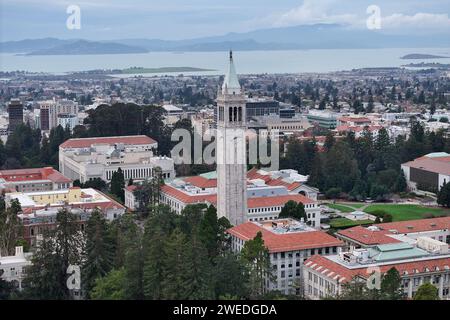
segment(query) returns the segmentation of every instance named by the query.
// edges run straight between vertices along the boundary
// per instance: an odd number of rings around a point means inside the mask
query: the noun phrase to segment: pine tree
[[[117,171],[112,174],[111,181],[110,189],[112,194],[116,195],[123,203],[124,199],[124,192],[125,182],[123,173],[121,168],[119,167]]]
[[[127,218],[125,234],[121,240],[124,253],[123,261],[125,272],[125,280],[124,291],[126,299],[130,299],[134,300],[139,299],[143,299],[144,295],[143,290],[143,267],[144,261],[142,243],[142,233],[140,228],[136,224],[132,217]]]
[[[186,237],[180,229],[175,229],[170,236],[166,245],[166,254],[164,274],[164,278],[162,286],[164,299],[169,299],[173,300],[182,299],[189,299],[189,297],[185,296],[186,288],[185,283],[186,279],[185,270],[186,252],[187,246]]]
[[[90,292],[95,284],[95,280],[104,276],[112,269],[114,256],[114,247],[108,231],[108,225],[102,213],[95,209],[87,222],[85,230],[86,234],[86,239],[85,258],[82,269],[82,281],[84,294],[88,297]]]
[[[158,300],[163,298],[163,284],[166,266],[165,263],[167,258],[165,245],[168,239],[168,235],[164,233],[160,226],[150,226],[146,224],[146,227],[144,237],[144,254],[143,281],[143,289],[145,298]]]
[[[401,277],[399,273],[396,268],[390,268],[383,276],[381,282],[380,295],[381,293],[382,298],[389,300],[399,300],[404,298],[403,290],[401,288]]]
[[[213,265],[208,258],[208,253],[204,245],[197,234],[193,234],[186,247],[184,269],[184,282],[183,295],[190,299],[197,300],[214,299]]]
[[[22,238],[23,230],[22,223],[17,214],[22,210],[19,201],[15,200],[12,200],[9,208],[5,210],[0,211],[0,255],[6,256],[14,254],[16,244]]]
[[[82,236],[77,223],[78,220],[76,216],[66,209],[62,209],[57,213],[55,229],[51,230],[45,232],[39,247],[33,256],[32,265],[29,269],[23,283],[24,289],[23,296],[28,299],[70,299],[72,296],[67,286],[67,269],[69,265],[81,265],[81,255],[79,249],[83,247]]]
[[[450,206],[450,182],[447,182],[443,184],[437,195],[437,203],[442,206],[449,208]]]
[[[270,258],[268,249],[265,247],[261,232],[258,232],[254,239],[246,241],[241,251],[241,258],[245,266],[248,273],[249,283],[249,296],[253,299],[260,297],[265,293],[265,284],[266,280],[273,280]]]
[[[210,205],[203,216],[199,228],[199,237],[201,241],[204,245],[208,253],[209,260],[213,262],[219,253],[220,249],[219,227],[216,208],[214,206]]]
[[[242,299],[248,296],[249,281],[245,266],[239,256],[231,252],[227,252],[222,255],[218,256],[215,261],[215,294],[216,298],[221,299],[228,296],[236,297]]]

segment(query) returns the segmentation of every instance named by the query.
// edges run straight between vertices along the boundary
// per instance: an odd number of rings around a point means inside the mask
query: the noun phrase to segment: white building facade
[[[174,165],[172,159],[165,157],[155,157],[153,151],[157,149],[157,142],[146,136],[121,136],[119,137],[87,138],[83,139],[70,139],[60,145],[59,154],[59,163],[60,171],[66,176],[74,180],[78,179],[82,183],[95,178],[100,178],[105,181],[110,181],[114,172],[118,171],[119,167],[122,171],[125,179],[142,180],[152,177],[154,168],[159,166],[162,170],[163,178],[172,178],[175,176]]]

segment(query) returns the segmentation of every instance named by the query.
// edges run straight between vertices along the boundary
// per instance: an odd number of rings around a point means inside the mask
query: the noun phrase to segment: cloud
[[[425,30],[423,29],[431,30],[429,29],[448,31],[450,27],[450,19],[448,15],[449,14],[417,13],[413,15],[405,15],[400,13],[396,13],[382,18],[381,23],[383,29],[405,30],[416,29]]]
[[[344,14],[329,14],[329,10],[332,4],[337,1],[332,0],[305,0],[301,6],[292,9],[287,12],[280,15],[274,20],[273,26],[281,27],[283,26],[309,24],[322,23],[332,23],[353,24],[357,18],[357,15],[348,13]]]

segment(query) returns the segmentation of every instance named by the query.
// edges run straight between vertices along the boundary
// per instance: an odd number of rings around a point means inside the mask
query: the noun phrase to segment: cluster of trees
[[[112,105],[102,105],[94,110],[89,110],[84,125],[77,125],[71,134],[70,129],[57,126],[51,130],[48,138],[42,137],[40,129],[32,129],[28,123],[19,125],[4,144],[0,140],[0,168],[9,169],[49,166],[58,167],[58,159],[59,145],[70,138],[78,138],[112,136],[138,135],[142,134],[157,139],[158,143],[157,154],[170,156],[170,152],[176,143],[171,141],[172,131],[180,126],[191,130],[192,125],[188,119],[173,128],[163,124],[163,108],[156,106],[117,103]]]
[[[231,253],[230,240],[225,231],[231,226],[226,218],[217,219],[216,209],[202,204],[187,206],[179,216],[166,205],[150,205],[148,216],[144,221],[135,219],[135,215],[125,215],[112,222],[107,222],[100,211],[93,211],[83,229],[79,222],[79,217],[67,210],[58,211],[55,227],[46,231],[33,256],[32,263],[23,282],[23,291],[5,294],[7,284],[0,282],[0,294],[18,299],[71,299],[78,294],[87,299],[213,299],[217,298],[230,299],[258,298],[265,297],[264,280],[272,274],[268,251],[260,233],[252,240],[246,242],[240,254]],[[81,290],[71,290],[67,285],[67,268],[74,265],[81,268]]]
[[[22,236],[23,234],[23,227],[20,219],[17,214],[22,210],[19,202],[16,200],[11,201],[11,205],[6,209],[4,200],[0,198],[0,256],[5,256],[14,255],[16,245],[17,246],[25,246],[27,250],[27,246]]]
[[[372,133],[365,128],[360,138],[356,138],[353,132],[337,140],[330,132],[326,137],[324,152],[318,152],[315,140],[302,142],[295,139],[289,140],[286,154],[279,163],[282,168],[290,168],[298,170],[302,174],[309,175],[309,184],[318,188],[330,198],[345,196],[354,200],[362,200],[369,198],[380,201],[385,200],[392,193],[403,192],[406,188],[406,180],[400,167],[401,163],[407,162],[430,152],[450,151],[450,140],[444,137],[443,132],[425,132],[423,127],[418,121],[411,121],[411,136],[406,140],[402,135],[392,142],[387,131],[383,128],[379,130],[377,137],[373,137]]]
[[[59,145],[71,137],[70,131],[59,126],[51,130],[49,137],[42,137],[39,129],[32,129],[29,124],[20,124],[8,138],[5,145],[0,140],[0,168],[7,169],[11,169],[48,166],[58,166],[58,157]]]

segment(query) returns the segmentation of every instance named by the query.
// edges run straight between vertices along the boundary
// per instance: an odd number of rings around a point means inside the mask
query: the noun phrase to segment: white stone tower
[[[246,100],[240,86],[233,62],[232,52],[230,50],[229,63],[229,67],[222,86],[218,91],[217,104],[217,141],[216,155],[217,169],[217,205],[218,217],[225,217],[234,225],[238,225],[247,221],[247,204],[246,175],[247,171],[246,158],[246,141],[245,137],[246,123],[246,113],[245,106]]]

